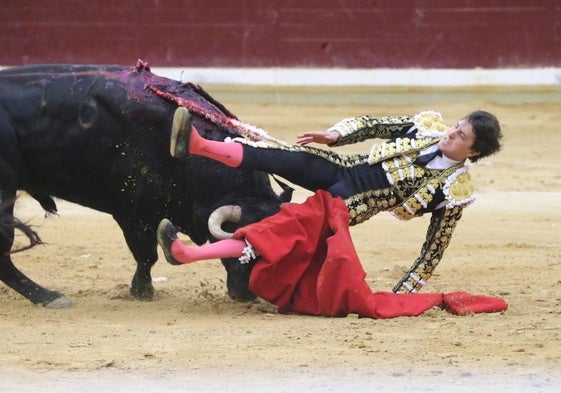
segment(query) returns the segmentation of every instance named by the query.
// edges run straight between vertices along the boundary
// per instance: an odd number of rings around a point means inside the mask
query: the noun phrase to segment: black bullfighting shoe
[[[179,229],[173,225],[168,219],[162,219],[158,227],[157,232],[157,238],[158,242],[164,253],[167,262],[173,265],[180,265],[181,263],[175,259],[171,253],[171,246],[174,241],[178,239],[177,234]]]
[[[189,141],[191,133],[191,116],[186,107],[178,107],[174,114],[170,139],[170,152],[171,156],[176,158],[185,157],[189,152]]]

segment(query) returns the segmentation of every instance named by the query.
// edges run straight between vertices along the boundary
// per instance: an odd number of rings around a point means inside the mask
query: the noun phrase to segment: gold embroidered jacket
[[[404,276],[393,288],[393,292],[415,292],[421,288],[432,274],[449,243],[457,223],[461,217],[463,208],[474,200],[473,189],[467,167],[461,164],[444,169],[430,169],[412,164],[422,150],[439,142],[446,128],[441,116],[435,112],[429,111],[420,113],[415,116],[397,116],[378,118],[363,116],[345,119],[336,124],[330,129],[338,132],[341,137],[333,146],[339,146],[375,138],[387,140],[373,145],[368,156],[361,156],[372,165],[380,164],[384,170],[390,185],[389,189],[375,190],[349,198],[345,201],[348,207],[351,218],[351,225],[362,222],[381,211],[389,211],[400,219],[409,219],[420,216],[427,212],[431,212],[431,218],[424,243],[419,256]],[[444,206],[435,210],[431,204],[435,196],[444,194]],[[409,138],[406,134],[414,125],[418,129],[415,136]],[[352,162],[360,161],[360,156],[355,156]]]

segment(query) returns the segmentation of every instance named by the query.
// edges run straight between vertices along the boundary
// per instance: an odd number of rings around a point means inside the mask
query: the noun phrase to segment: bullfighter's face
[[[444,155],[453,160],[459,161],[463,161],[467,158],[476,156],[480,153],[473,150],[472,147],[475,141],[475,134],[471,125],[466,119],[461,119],[453,126],[448,129],[440,141],[438,145],[439,148]]]

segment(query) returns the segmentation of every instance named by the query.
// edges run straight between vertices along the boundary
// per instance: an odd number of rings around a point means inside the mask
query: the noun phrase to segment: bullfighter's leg
[[[163,251],[167,261],[172,265],[186,264],[202,260],[226,258],[239,258],[244,254],[244,250],[247,246],[243,240],[237,239],[227,239],[197,247],[190,247],[183,244],[177,236],[178,230],[169,220],[163,219],[160,223],[157,232],[157,236],[158,242]]]
[[[191,124],[191,118],[188,110],[184,107],[178,107],[174,115],[170,140],[170,154],[174,157],[183,157],[188,154],[200,155],[213,159],[231,167],[238,167],[241,163],[243,155],[242,146],[236,143],[227,143],[208,140],[202,138],[198,132]]]
[[[366,165],[367,156],[355,156],[351,159],[345,160],[345,157],[329,151],[300,146],[294,146],[289,149],[275,148],[259,148],[245,144],[208,140],[200,136],[198,132],[190,123],[190,117],[186,108],[180,106],[176,111],[173,123],[170,146],[174,156],[179,157],[189,154],[198,155],[213,159],[230,167],[255,170],[259,170],[278,175],[300,186],[312,191],[319,189],[326,189],[335,196],[346,197],[354,191],[349,190],[349,182],[354,176],[347,170],[354,165],[361,164]],[[341,189],[345,190],[342,194]]]

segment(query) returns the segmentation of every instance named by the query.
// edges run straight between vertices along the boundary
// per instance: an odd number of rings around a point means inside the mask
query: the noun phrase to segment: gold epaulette
[[[433,111],[424,111],[419,113],[413,117],[413,121],[417,129],[417,138],[441,138],[446,130],[447,128],[440,113]]]
[[[475,187],[473,185],[471,181],[471,175],[469,174],[467,166],[463,166],[450,175],[447,179],[443,187],[443,191],[447,202],[446,207],[449,209],[455,206],[464,206],[473,202],[476,198],[474,194]]]

